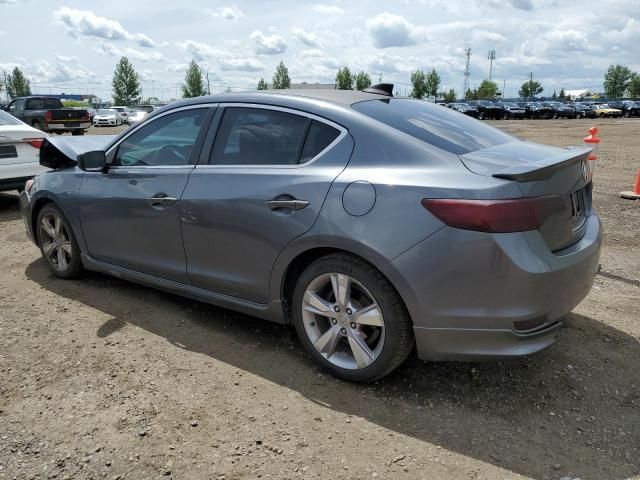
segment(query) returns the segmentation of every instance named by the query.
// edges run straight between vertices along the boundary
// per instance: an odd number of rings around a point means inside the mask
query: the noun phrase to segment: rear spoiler
[[[557,171],[567,167],[572,164],[587,160],[587,156],[593,149],[589,147],[567,147],[565,153],[545,158],[529,163],[519,163],[493,174],[492,177],[521,182],[544,180],[550,177]]]
[[[39,163],[43,166],[53,169],[60,169],[75,166],[79,155],[86,152],[106,149],[115,137],[111,135],[93,135],[89,136],[56,137],[46,136],[40,150],[40,158]]]

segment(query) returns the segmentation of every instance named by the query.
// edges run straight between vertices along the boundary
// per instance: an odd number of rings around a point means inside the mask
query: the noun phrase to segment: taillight
[[[40,149],[43,143],[43,138],[26,138],[21,141],[28,143],[35,148]]]
[[[564,203],[561,197],[555,196],[544,196],[518,199],[494,200],[446,199],[422,199],[422,206],[448,226],[461,229],[493,233],[503,233],[536,230],[545,223],[548,217],[564,209]]]
[[[47,123],[52,121],[52,112],[48,111],[46,112],[45,113],[45,119]]]

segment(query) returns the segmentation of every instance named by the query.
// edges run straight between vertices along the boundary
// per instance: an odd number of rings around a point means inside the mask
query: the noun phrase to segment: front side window
[[[119,145],[113,165],[124,166],[153,166],[186,165],[191,164],[192,151],[202,127],[208,108],[196,108],[177,112],[165,115],[147,124],[128,137]]]
[[[227,107],[219,127],[209,163],[215,165],[296,165],[307,162],[317,155],[334,141],[340,133],[337,129],[307,117],[282,111],[258,108]]]

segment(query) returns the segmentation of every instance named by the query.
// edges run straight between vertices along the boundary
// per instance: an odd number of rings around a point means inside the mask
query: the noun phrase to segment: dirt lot
[[[640,463],[640,203],[619,199],[618,192],[631,186],[636,169],[640,167],[640,120],[560,121],[502,121],[495,124],[521,137],[557,145],[579,144],[589,125],[599,124],[603,140],[595,176],[595,201],[606,230],[601,272],[589,297],[566,318],[566,324],[553,348],[533,357],[507,363],[424,363],[413,358],[386,380],[367,386],[347,384],[321,373],[305,356],[291,329],[95,274],[79,282],[54,279],[34,246],[26,240],[15,194],[0,195],[0,479],[163,479],[295,479],[299,478],[464,479],[617,479],[638,478]]]

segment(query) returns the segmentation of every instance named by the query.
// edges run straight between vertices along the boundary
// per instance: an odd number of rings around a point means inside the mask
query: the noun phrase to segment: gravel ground
[[[630,187],[640,160],[640,119],[591,121],[501,121],[494,124],[524,138],[556,145],[579,144],[589,125],[600,124],[602,141],[596,170],[594,200],[606,229],[601,271],[591,293],[568,317],[555,345],[539,355],[511,362],[473,363],[424,363],[413,357],[386,380],[364,386],[341,382],[320,372],[304,354],[291,329],[96,274],[79,281],[62,281],[51,276],[36,247],[26,240],[15,194],[0,195],[0,479],[295,479],[302,478],[347,479],[615,479],[640,478],[640,314],[640,202],[621,200],[617,193]],[[97,133],[114,133],[105,127]]]

